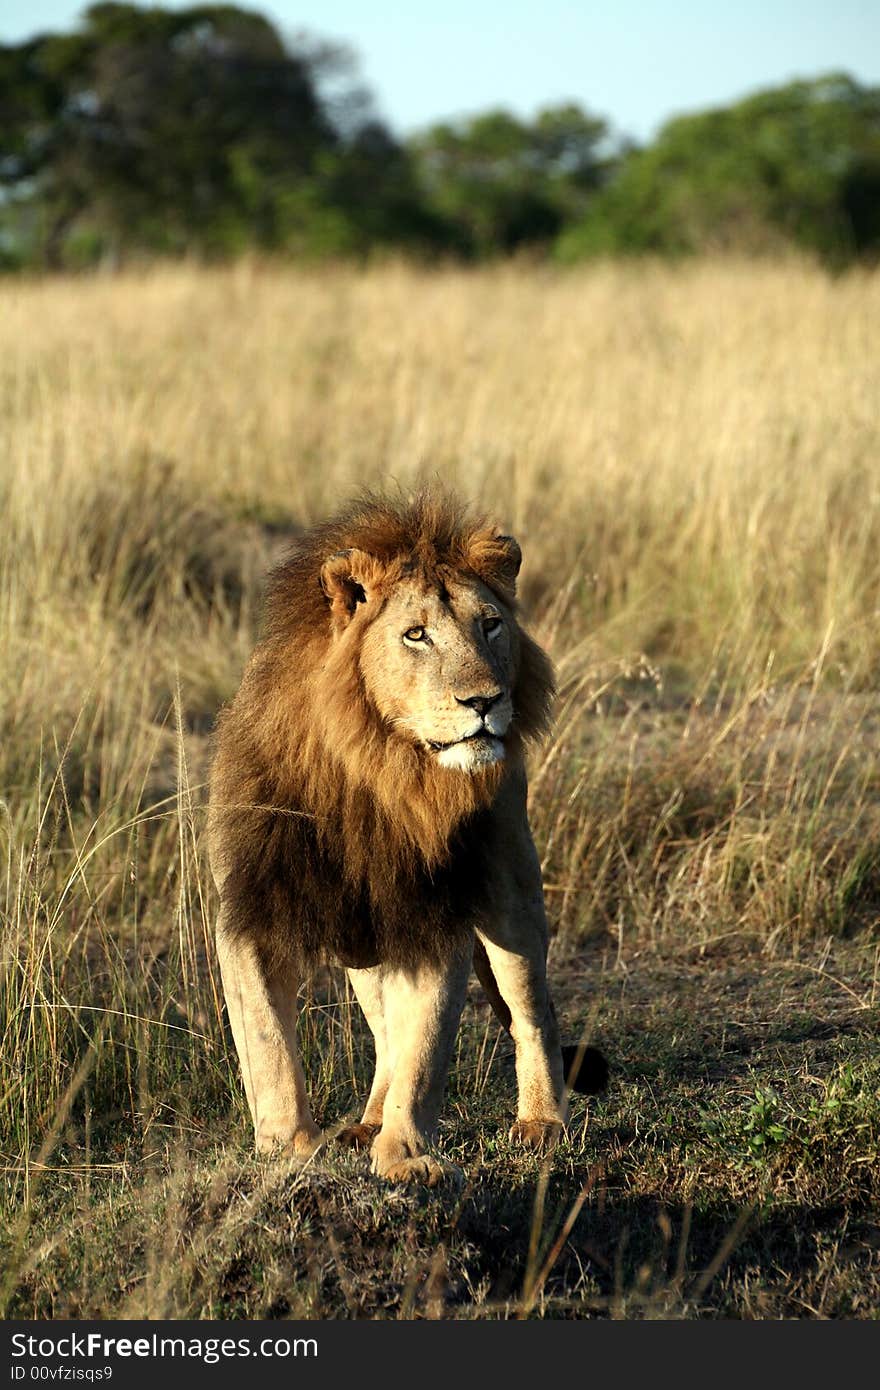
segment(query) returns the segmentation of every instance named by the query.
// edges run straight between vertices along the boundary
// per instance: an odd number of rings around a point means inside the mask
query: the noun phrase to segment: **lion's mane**
[[[521,762],[522,743],[545,729],[554,685],[548,659],[517,623],[512,691],[514,712],[505,761],[462,776],[438,767],[424,751],[392,731],[368,699],[360,675],[356,643],[332,641],[329,604],[321,582],[322,567],[335,555],[355,548],[373,557],[388,584],[399,574],[419,572],[440,586],[450,573],[482,579],[517,620],[509,546],[484,519],[471,517],[447,495],[424,493],[403,503],[367,494],[333,519],[307,532],[269,577],[264,631],[235,698],[219,717],[211,787],[210,830],[212,864],[235,929],[253,936],[267,965],[292,954],[304,968],[328,957],[356,967],[386,962],[410,966],[446,955],[481,921],[490,874],[487,856],[500,852],[492,808],[502,783]]]

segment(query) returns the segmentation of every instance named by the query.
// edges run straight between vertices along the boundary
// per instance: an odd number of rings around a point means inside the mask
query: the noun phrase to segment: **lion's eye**
[[[426,630],[423,626],[416,626],[406,631],[403,635],[403,639],[406,643],[413,644],[419,644],[427,642],[428,638]]]
[[[498,635],[501,630],[502,624],[501,619],[497,616],[490,616],[483,621],[483,630],[486,637],[490,639]]]

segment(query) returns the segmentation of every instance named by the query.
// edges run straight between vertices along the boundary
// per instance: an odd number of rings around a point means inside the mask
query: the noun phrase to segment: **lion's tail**
[[[607,1060],[600,1050],[592,1046],[574,1045],[563,1045],[561,1049],[566,1083],[569,1089],[584,1095],[592,1095],[601,1093],[607,1088],[609,1076],[609,1068]]]
[[[563,1045],[561,1049],[565,1079],[569,1089],[583,1095],[593,1095],[601,1093],[608,1087],[609,1069],[607,1060],[601,1050],[582,1044]],[[511,1018],[510,1011],[500,992],[484,948],[477,939],[474,955],[474,968],[494,1012],[505,1031],[510,1032]]]

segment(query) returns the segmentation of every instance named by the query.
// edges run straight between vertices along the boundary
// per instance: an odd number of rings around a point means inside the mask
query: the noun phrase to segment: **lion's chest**
[[[445,861],[430,868],[417,862],[402,866],[389,859],[378,839],[373,852],[354,865],[346,861],[344,842],[329,845],[306,826],[299,830],[300,845],[287,878],[287,914],[296,949],[304,956],[354,968],[367,968],[383,963],[411,966],[426,960],[443,958],[474,931],[489,908],[490,884],[488,837],[482,814],[471,818],[452,838]]]

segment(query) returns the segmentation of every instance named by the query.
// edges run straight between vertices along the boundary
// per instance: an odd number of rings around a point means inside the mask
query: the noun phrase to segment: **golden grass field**
[[[880,274],[860,270],[835,279],[804,262],[718,262],[465,270],[175,266],[106,277],[0,281],[0,854],[4,863],[0,1083],[0,1310],[22,1316],[646,1316],[875,1316],[880,1288],[880,1110],[876,1049],[880,898]],[[600,1039],[617,1071],[609,1098],[584,1111],[550,1169],[505,1147],[510,1061],[476,995],[462,1035],[443,1142],[470,1175],[464,1196],[420,1202],[376,1183],[349,1157],[327,1157],[300,1174],[253,1159],[210,946],[214,901],[200,843],[210,728],[255,639],[264,570],[299,531],[366,485],[406,486],[424,477],[449,483],[520,538],[525,614],[558,666],[560,693],[555,734],[533,761],[531,814],[545,870],[554,977],[569,1023]],[[334,1121],[355,1106],[370,1052],[343,986],[331,978],[316,985],[302,1021],[319,1113]],[[754,1038],[733,1071],[715,1066],[737,1028]]]

